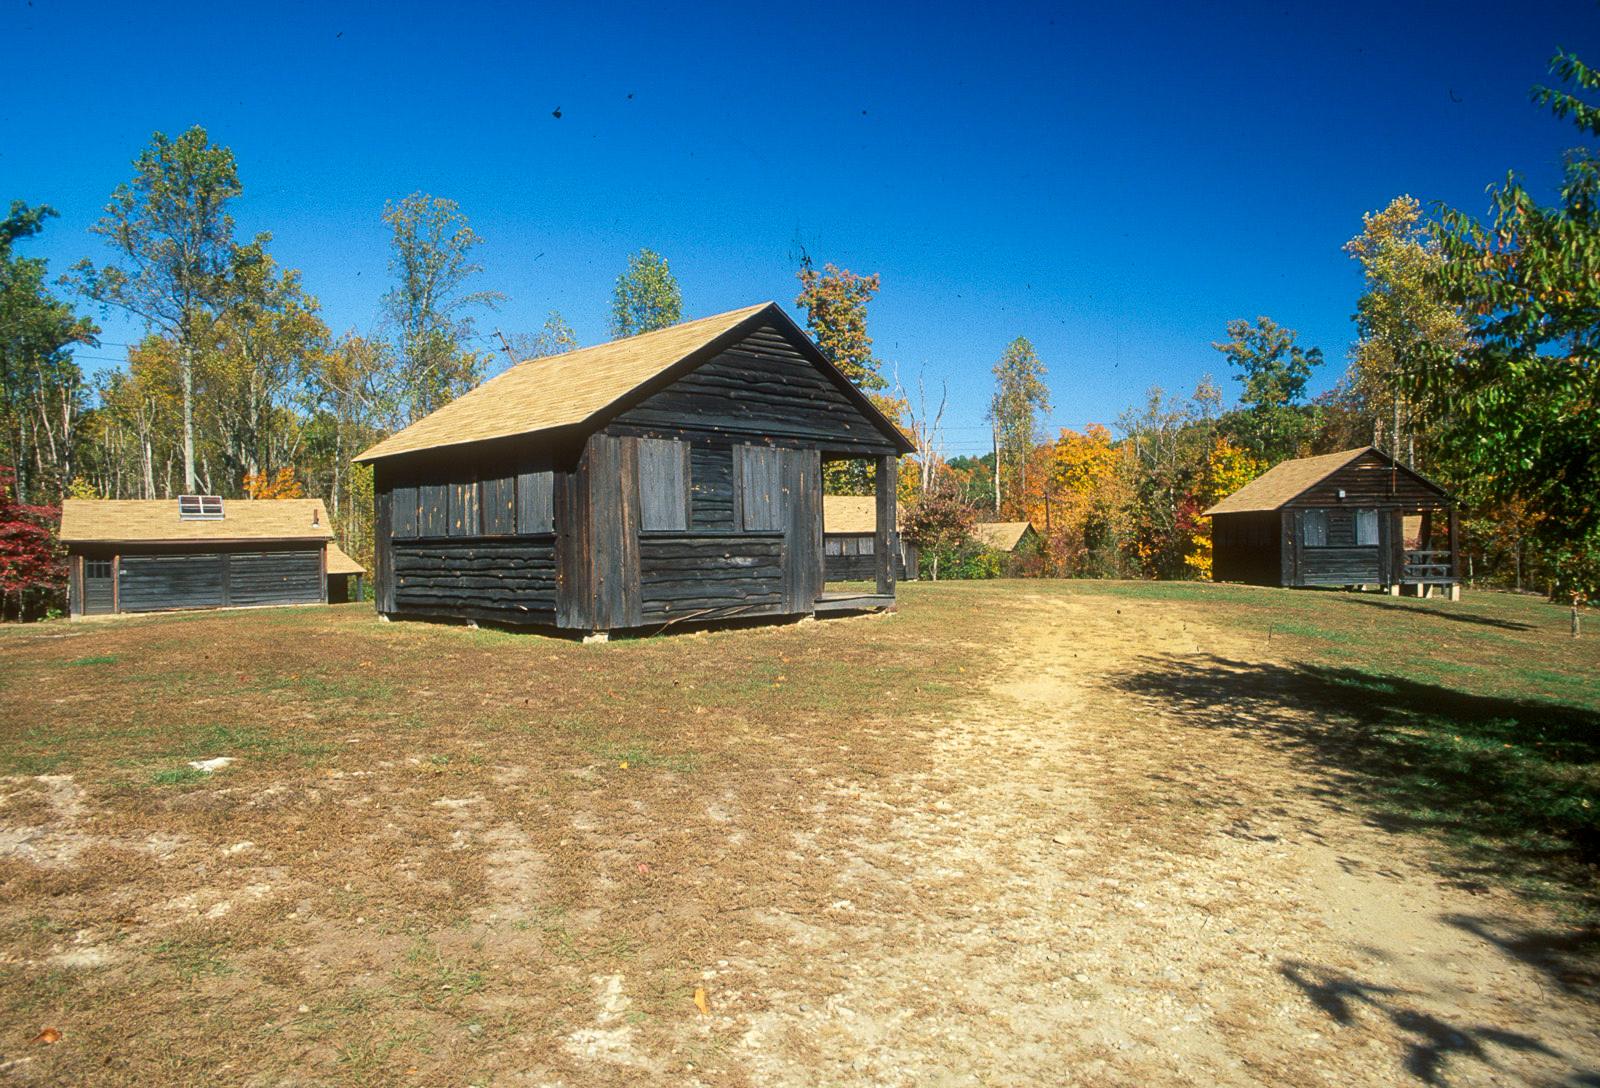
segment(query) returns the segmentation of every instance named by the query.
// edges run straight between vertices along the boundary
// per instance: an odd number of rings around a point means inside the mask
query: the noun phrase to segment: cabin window
[[[391,536],[397,539],[411,539],[419,536],[419,495],[417,486],[394,487],[391,492]]]
[[[1379,542],[1379,527],[1378,510],[1369,510],[1355,511],[1355,542],[1357,546],[1376,546]]]
[[[1326,547],[1328,540],[1328,521],[1326,511],[1318,510],[1302,511],[1302,545],[1308,547]]]
[[[111,577],[111,561],[107,559],[86,559],[84,565],[84,574],[86,579],[107,579]]]
[[[484,536],[501,536],[513,534],[516,528],[515,507],[515,477],[500,477],[482,481],[482,508],[481,513]]]
[[[522,535],[550,534],[553,530],[553,470],[523,472],[516,477],[516,531]]]
[[[782,531],[784,527],[784,494],[782,489],[780,451],[765,447],[741,446],[739,459],[740,504],[742,512],[742,528],[747,531]]]
[[[688,471],[688,450],[686,444],[675,440],[638,439],[638,449],[641,528],[646,531],[681,531],[687,529],[689,510]]]

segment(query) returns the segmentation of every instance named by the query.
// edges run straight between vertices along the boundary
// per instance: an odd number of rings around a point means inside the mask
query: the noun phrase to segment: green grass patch
[[[191,767],[179,767],[156,771],[150,777],[151,784],[158,786],[179,786],[196,784],[210,777],[207,772]]]

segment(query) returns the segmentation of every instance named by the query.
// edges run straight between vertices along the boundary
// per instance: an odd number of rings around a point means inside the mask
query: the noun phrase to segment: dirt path
[[[830,789],[810,825],[791,829],[793,865],[829,868],[837,895],[822,914],[756,917],[782,939],[750,943],[706,976],[718,1006],[707,1033],[740,1040],[722,1059],[760,1084],[978,1085],[983,1084],[1600,1084],[1600,1022],[1557,946],[1539,939],[1539,920],[1508,897],[1446,885],[1427,868],[1423,842],[1387,833],[1341,807],[1326,775],[1245,728],[1207,729],[1176,719],[1170,707],[1117,681],[1134,670],[1196,654],[1260,660],[1265,650],[1133,601],[1118,609],[1040,596],[1016,622],[1015,667],[973,716],[938,729],[931,772],[885,779],[873,790]]]

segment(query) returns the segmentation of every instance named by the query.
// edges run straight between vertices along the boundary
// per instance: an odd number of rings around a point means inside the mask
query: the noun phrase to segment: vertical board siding
[[[741,445],[736,448],[735,461],[739,472],[740,504],[743,514],[742,528],[746,531],[782,531],[785,527],[785,521],[781,450],[761,446]]]
[[[646,531],[681,531],[688,527],[688,453],[686,443],[665,439],[640,438],[636,440],[637,446],[641,528]]]
[[[824,566],[822,536],[822,487],[820,455],[816,449],[784,449],[780,455],[782,507],[784,518],[784,606],[789,613],[805,613],[813,611],[824,585]]]
[[[448,536],[448,496],[449,486],[445,484],[424,484],[419,487],[420,510],[419,515],[419,536],[434,538]]]
[[[448,487],[448,512],[449,518],[448,535],[454,537],[475,537],[480,535],[478,492],[477,481],[452,482]]]
[[[550,470],[521,472],[516,478],[516,531],[523,535],[532,535],[552,532],[554,527],[554,473]]]
[[[506,536],[516,533],[516,489],[515,478],[507,476],[485,479],[482,483],[482,533],[487,536]]]
[[[414,538],[419,535],[419,489],[413,485],[392,488],[391,497],[393,536],[400,539]]]
[[[380,475],[376,489],[376,508],[374,526],[374,608],[381,616],[394,610],[392,559],[393,537],[393,493],[390,488],[383,487]]]

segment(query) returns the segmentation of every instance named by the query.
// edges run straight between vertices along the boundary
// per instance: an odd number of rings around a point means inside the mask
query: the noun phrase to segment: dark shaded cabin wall
[[[1449,502],[1445,494],[1413,474],[1390,465],[1382,455],[1374,451],[1368,451],[1353,462],[1331,474],[1286,505],[1291,508],[1368,508],[1399,507],[1409,509],[1430,509]]]
[[[431,451],[430,456],[377,465],[377,524],[374,571],[376,608],[383,614],[462,618],[495,622],[546,625],[556,623],[558,608],[554,503],[558,482],[569,474],[558,470],[554,456],[529,449],[530,443],[504,443],[491,450],[471,447]]]
[[[1282,585],[1281,536],[1280,514],[1276,511],[1213,515],[1212,519],[1213,547],[1213,581],[1268,586]]]

